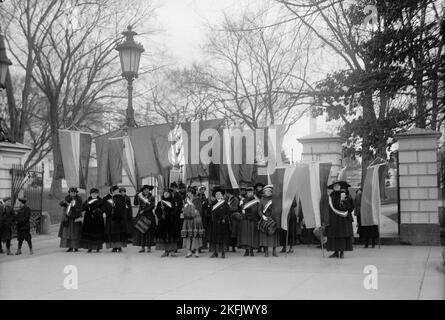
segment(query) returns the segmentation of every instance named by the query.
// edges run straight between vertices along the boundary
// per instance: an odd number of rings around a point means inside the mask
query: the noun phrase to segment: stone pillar
[[[403,134],[395,135],[399,142],[399,171],[400,205],[400,239],[401,241],[419,245],[438,245],[440,241],[438,219],[438,189],[437,166],[437,154],[438,140],[441,134],[428,129],[424,129],[414,128]]]
[[[330,183],[337,178],[339,172],[342,166],[342,145],[345,140],[341,137],[332,135],[326,132],[319,132],[297,139],[303,146],[302,157],[301,161],[306,163],[314,161],[319,162],[332,162],[332,167],[328,183]]]

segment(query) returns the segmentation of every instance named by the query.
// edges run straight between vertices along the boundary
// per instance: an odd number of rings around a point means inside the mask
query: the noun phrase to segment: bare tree
[[[245,12],[238,18],[232,18],[225,14],[223,24],[211,29],[206,50],[212,60],[212,65],[203,72],[201,85],[211,88],[215,98],[222,107],[216,110],[235,123],[243,123],[252,128],[270,124],[289,124],[286,130],[302,116],[307,109],[309,102],[305,93],[305,81],[307,74],[309,59],[309,34],[301,24],[274,24],[270,25],[271,16],[267,10],[259,12]]]
[[[97,0],[93,1],[75,0],[67,2],[54,0],[47,2],[32,0],[20,1],[14,0],[1,10],[8,19],[8,42],[13,56],[25,73],[21,102],[21,117],[34,117],[34,123],[29,119],[17,121],[17,108],[13,99],[9,99],[11,131],[18,132],[15,136],[23,140],[24,132],[23,123],[35,124],[36,114],[44,117],[48,126],[46,130],[41,131],[48,143],[31,139],[32,144],[37,148],[48,147],[35,160],[36,151],[26,163],[35,162],[51,149],[53,153],[54,171],[51,194],[60,194],[63,171],[60,151],[58,129],[65,127],[75,127],[80,129],[101,130],[99,124],[106,105],[123,96],[120,92],[123,88],[117,85],[121,80],[118,56],[114,49],[121,32],[127,25],[138,23],[143,27],[145,19],[149,18],[154,8],[145,2],[135,0],[129,5],[117,0]],[[41,114],[30,112],[36,106],[30,105],[31,87],[37,88],[45,101]],[[33,131],[29,130],[31,137]]]

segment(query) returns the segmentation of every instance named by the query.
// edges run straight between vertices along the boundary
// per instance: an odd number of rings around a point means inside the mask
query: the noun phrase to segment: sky
[[[255,0],[158,0],[159,6],[156,12],[157,25],[163,30],[156,37],[156,41],[166,48],[171,58],[179,64],[185,66],[189,65],[195,61],[203,59],[202,48],[206,38],[206,27],[209,23],[213,24],[221,20],[223,11],[230,13],[235,13],[245,6],[253,6],[258,5],[261,1]],[[293,125],[286,135],[283,141],[283,148],[291,161],[293,152],[293,160],[298,162],[301,158],[302,145],[296,139],[310,133],[309,117],[305,117]],[[323,119],[316,119],[316,131],[325,131],[329,130]]]

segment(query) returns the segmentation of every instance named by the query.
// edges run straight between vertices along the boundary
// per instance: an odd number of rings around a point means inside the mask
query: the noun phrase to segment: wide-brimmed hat
[[[3,202],[5,202],[12,199],[10,198],[12,197],[5,197],[4,199],[3,197]]]
[[[255,188],[252,186],[247,187],[245,188],[246,192],[251,191],[255,191]]]
[[[126,188],[124,187],[120,187],[119,190],[119,192],[126,192]]]
[[[170,188],[178,188],[178,184],[174,181],[175,182],[170,183]]]
[[[71,192],[78,193],[78,189],[75,187],[70,187],[68,191],[69,192]]]
[[[350,187],[350,186],[347,182],[340,180],[336,181],[335,181],[329,185],[328,186],[327,188],[329,189],[333,189],[334,185],[339,184],[342,189],[346,189]]]
[[[97,193],[98,195],[99,191],[97,188],[91,188],[89,193],[92,194],[93,193]]]
[[[215,186],[212,191],[212,195],[215,196],[217,192],[221,192],[224,196],[225,192],[225,191],[222,187],[218,186]]]
[[[272,184],[270,184],[265,186],[264,185],[263,192],[265,192],[267,190],[271,191],[272,193],[274,188]]]
[[[110,193],[112,193],[116,190],[119,190],[119,188],[116,184],[114,187],[113,185],[110,189]]]
[[[194,195],[196,195],[197,191],[197,187],[195,186],[190,186],[187,188],[187,192],[190,192]]]
[[[260,186],[260,187],[264,188],[265,185],[261,182],[257,182],[254,187],[255,187],[255,189]]]
[[[20,197],[19,196],[18,201],[24,204],[26,204],[27,200],[25,197]]]
[[[141,190],[141,192],[146,189],[148,189],[150,191],[154,189],[155,188],[151,185],[143,185],[140,190]]]

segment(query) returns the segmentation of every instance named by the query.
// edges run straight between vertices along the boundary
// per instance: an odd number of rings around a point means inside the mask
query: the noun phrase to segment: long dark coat
[[[127,218],[127,233],[129,238],[131,238],[133,233],[133,211],[131,203],[131,198],[127,195],[125,195],[126,206]]]
[[[199,197],[201,202],[202,214],[202,220],[203,226],[206,231],[204,237],[204,242],[209,242],[209,238],[210,222],[211,222],[210,215],[211,211],[210,200],[204,194],[200,194]]]
[[[180,230],[182,226],[180,226],[180,221],[179,212],[175,205],[175,200],[171,197],[168,198],[162,197],[161,201],[159,201],[155,210],[155,213],[158,219],[158,224],[156,230],[155,240],[158,247],[158,243],[166,244],[170,244],[177,243],[180,239],[182,242],[182,238],[180,236]]]
[[[63,218],[61,222],[58,236],[61,238],[60,247],[63,248],[76,248],[76,249],[81,247],[82,223],[80,219],[82,215],[82,211],[83,203],[82,198],[78,195],[72,197],[68,194],[63,201],[58,204],[64,208]],[[74,199],[75,205],[67,212],[69,205]]]
[[[211,244],[215,245],[219,245],[224,244],[229,245],[231,236],[229,221],[230,217],[230,208],[225,200],[222,204],[215,208],[217,201],[212,202],[211,215],[210,230],[209,239]]]
[[[6,206],[2,204],[0,204],[0,241],[4,241],[11,240],[12,236],[12,227],[14,223],[14,211],[12,207],[13,206]]]
[[[113,247],[112,244],[116,244],[120,246],[126,246],[128,238],[127,231],[127,205],[125,197],[120,194],[113,195],[109,194],[103,198],[105,205],[106,211],[105,234],[105,241],[108,247]]]
[[[153,211],[155,208],[155,199],[150,192],[147,197],[148,203],[141,199],[140,198],[140,193],[137,193],[134,199],[134,205],[139,205],[139,209],[137,214],[133,221],[133,245],[138,246],[147,246],[151,247],[154,243],[154,239],[156,228],[156,219]],[[147,218],[152,222],[149,228],[144,234],[139,231],[135,226],[142,215]]]
[[[346,196],[345,200],[341,201],[341,193],[338,191],[333,191],[330,196],[331,198],[333,207],[338,210],[348,212],[347,216],[343,217],[337,214],[329,207],[329,224],[326,228],[326,235],[328,239],[327,246],[328,251],[352,251],[352,245],[353,229],[352,224],[353,220],[352,213],[354,209],[354,204],[352,199],[349,194]]]
[[[229,207],[230,211],[230,221],[231,233],[232,241],[231,245],[236,246],[236,238],[238,233],[239,225],[239,221],[233,218],[233,214],[237,212],[239,212],[239,200],[237,197],[233,196],[229,198],[227,198],[227,203]]]
[[[105,238],[104,230],[105,231],[104,221],[103,214],[106,208],[103,200],[98,197],[94,201],[92,197],[88,197],[88,199],[84,202],[83,207],[83,211],[85,211],[83,222],[82,231],[82,243],[85,248],[90,249],[94,249],[90,246],[97,246],[96,250],[101,248]]]
[[[31,210],[28,206],[24,205],[24,206],[17,210],[17,214],[15,217],[17,236],[18,241],[22,241],[24,240],[28,241],[31,240],[30,227]]]
[[[258,213],[259,201],[254,197],[246,198],[240,203],[240,207],[243,217],[239,224],[238,232],[237,237],[237,246],[245,248],[258,248],[259,238],[259,232],[257,228],[257,225],[259,217]]]

